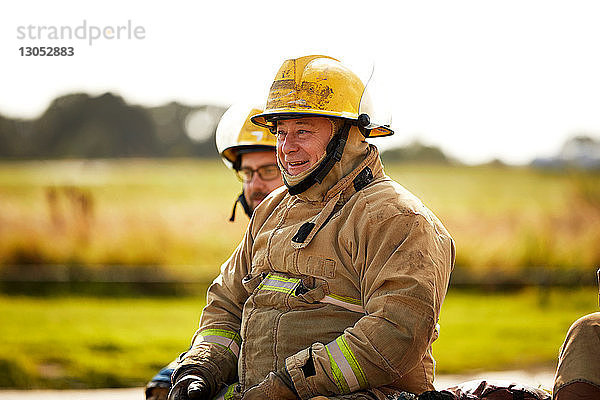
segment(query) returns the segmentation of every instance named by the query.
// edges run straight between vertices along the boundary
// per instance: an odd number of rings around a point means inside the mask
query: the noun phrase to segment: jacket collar
[[[324,197],[325,202],[341,193],[343,202],[345,202],[355,193],[363,187],[357,185],[356,180],[358,176],[366,173],[365,168],[369,168],[370,181],[383,174],[383,166],[380,159],[378,148],[370,143],[367,154],[360,164],[344,177],[336,184],[328,190]]]

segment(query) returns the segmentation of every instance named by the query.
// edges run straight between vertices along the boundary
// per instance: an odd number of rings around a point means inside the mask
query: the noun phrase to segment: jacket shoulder
[[[394,214],[421,214],[429,211],[423,204],[420,199],[398,183],[386,176],[368,185],[362,190],[358,192],[359,195],[356,201],[364,203],[367,212],[372,213],[380,209],[386,209],[395,210]]]
[[[369,222],[382,222],[396,217],[413,218],[419,216],[423,218],[438,230],[446,231],[442,224],[438,219],[423,203],[420,199],[398,183],[386,176],[375,181],[357,193],[358,195],[356,206],[367,214]]]

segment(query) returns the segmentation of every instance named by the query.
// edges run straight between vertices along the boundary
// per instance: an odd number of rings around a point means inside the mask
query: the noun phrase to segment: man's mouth
[[[307,163],[308,161],[306,160],[304,161],[288,161],[287,163],[289,167],[296,168],[301,166]]]

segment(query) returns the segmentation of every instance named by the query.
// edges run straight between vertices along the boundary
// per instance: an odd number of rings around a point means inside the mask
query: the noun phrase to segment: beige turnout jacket
[[[270,372],[286,367],[301,398],[305,399],[318,395],[335,395],[376,388],[375,393],[384,393],[398,389],[418,393],[433,389],[434,363],[431,353],[431,344],[437,337],[436,326],[454,262],[454,246],[451,237],[436,217],[414,196],[384,174],[377,149],[371,144],[359,161],[343,176],[337,168],[320,184],[299,195],[291,196],[285,187],[276,190],[257,208],[241,243],[221,269],[221,273],[209,289],[207,302],[191,349],[182,360],[182,365],[199,365],[222,379],[223,384],[239,381],[243,390],[260,382]]]
[[[600,311],[584,316],[573,323],[568,332],[560,351],[553,392],[555,397],[560,389],[576,382],[583,382],[600,388]]]

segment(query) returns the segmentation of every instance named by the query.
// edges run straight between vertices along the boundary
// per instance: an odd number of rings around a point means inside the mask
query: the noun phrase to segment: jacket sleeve
[[[181,356],[179,366],[173,376],[176,377],[183,369],[194,368],[205,374],[209,374],[215,380],[218,385],[234,382],[237,377],[237,362],[241,343],[240,330],[242,310],[248,295],[242,284],[243,277],[247,275],[250,267],[252,240],[249,226],[241,242],[227,261],[222,265],[220,274],[209,287],[207,295],[207,303],[201,315],[199,327],[192,340],[192,344],[189,350]]]
[[[422,361],[436,337],[435,331],[442,302],[445,296],[454,260],[454,244],[450,237],[434,216],[403,212],[384,208],[356,226],[357,234],[356,253],[353,257],[354,265],[359,282],[365,315],[353,326],[348,328],[335,340],[326,344],[316,343],[286,360],[286,366],[301,397],[308,398],[318,394],[343,394],[398,382]],[[306,367],[311,364],[315,370]]]

